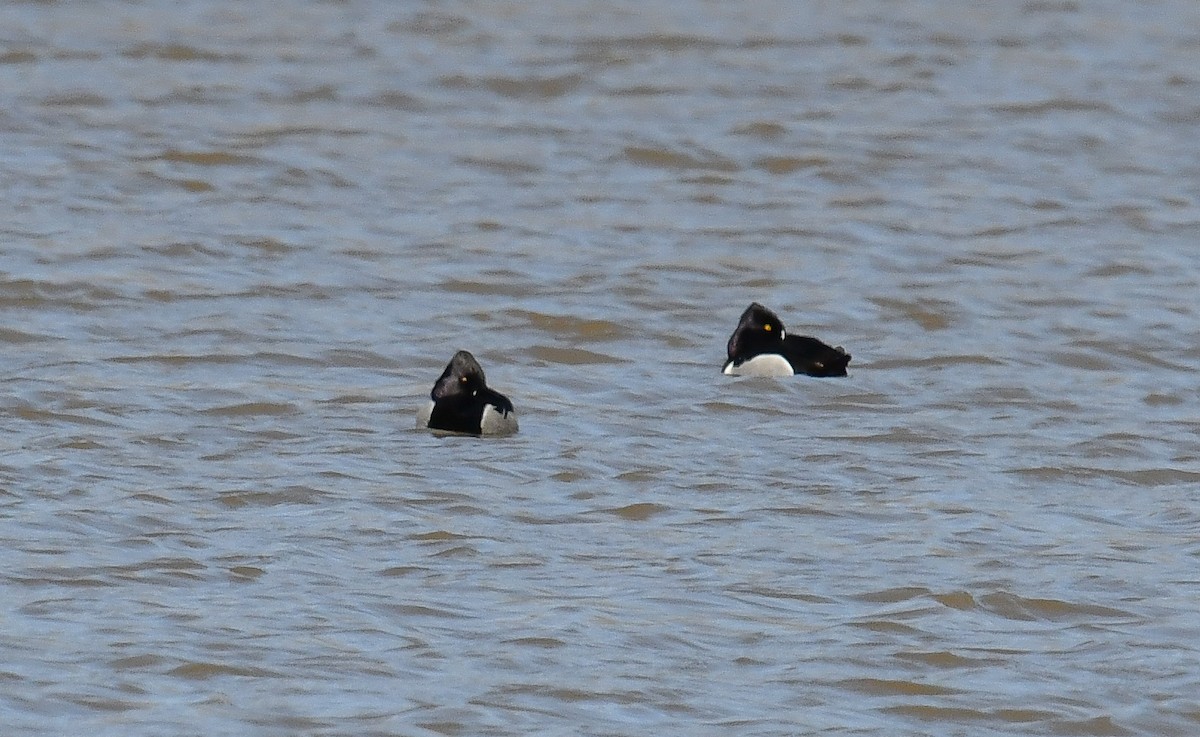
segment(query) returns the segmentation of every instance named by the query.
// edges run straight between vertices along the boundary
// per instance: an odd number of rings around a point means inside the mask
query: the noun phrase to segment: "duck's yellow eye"
[[[773,326],[769,323],[764,325],[764,330],[769,332],[773,330]]]
[[[468,383],[468,377],[464,376],[463,376],[461,377],[460,378],[460,383],[464,384]]]

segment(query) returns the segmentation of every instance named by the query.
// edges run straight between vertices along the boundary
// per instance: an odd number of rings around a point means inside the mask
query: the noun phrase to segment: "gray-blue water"
[[[705,2],[15,2],[0,7],[0,382],[6,452],[0,463],[0,722],[10,734],[183,735],[1193,735],[1200,731],[1200,463],[1196,332],[1200,269],[1200,6],[1193,3]],[[753,299],[776,309],[790,330],[845,346],[854,356],[847,379],[740,380],[719,374],[728,333]],[[413,429],[413,414],[456,349],[470,349],[518,410],[522,432],[510,439],[439,438]]]

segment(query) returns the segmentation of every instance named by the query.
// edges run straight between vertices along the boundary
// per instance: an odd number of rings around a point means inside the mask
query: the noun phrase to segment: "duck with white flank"
[[[723,373],[729,375],[766,376],[789,376],[800,374],[816,377],[838,377],[847,375],[846,367],[852,357],[841,347],[832,347],[813,337],[787,335],[783,324],[774,312],[755,301],[744,311],[727,345],[728,359],[723,368]]]
[[[517,432],[518,425],[513,405],[507,397],[487,387],[483,369],[470,352],[460,350],[453,357],[431,391],[431,402],[417,413],[417,427],[438,431],[482,435],[508,435]]]

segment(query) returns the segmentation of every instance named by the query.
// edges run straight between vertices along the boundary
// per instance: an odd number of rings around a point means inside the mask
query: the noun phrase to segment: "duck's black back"
[[[818,377],[838,377],[847,375],[847,366],[852,357],[841,347],[832,347],[813,337],[788,335],[783,342],[783,355],[792,365],[795,373]]]

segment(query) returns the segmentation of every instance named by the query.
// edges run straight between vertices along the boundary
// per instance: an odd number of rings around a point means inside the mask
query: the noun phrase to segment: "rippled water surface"
[[[0,283],[4,435],[0,496],[5,564],[0,575],[0,720],[11,734],[400,735],[1192,735],[1200,733],[1200,462],[1196,332],[1200,269],[1200,5],[1189,2],[559,2],[15,2],[0,8],[0,179],[5,195]],[[752,299],[774,307],[790,329],[846,346],[854,357],[847,379],[736,380],[718,373],[729,332]],[[413,414],[456,349],[470,349],[518,409],[522,431],[511,439],[440,438],[413,429]]]

